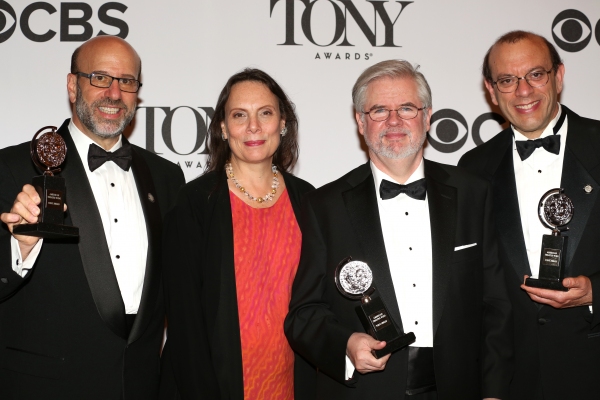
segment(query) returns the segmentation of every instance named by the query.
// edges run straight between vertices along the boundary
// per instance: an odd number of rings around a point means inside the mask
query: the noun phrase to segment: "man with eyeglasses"
[[[600,397],[600,296],[592,296],[600,290],[600,264],[597,259],[600,236],[600,122],[581,117],[557,101],[562,88],[565,68],[555,47],[543,37],[529,32],[512,31],[499,38],[485,56],[483,67],[485,83],[494,104],[498,105],[511,126],[484,144],[466,153],[458,163],[491,182],[493,187],[494,211],[499,240],[500,256],[513,306],[515,353],[515,373],[511,385],[511,399],[591,399]],[[561,187],[574,204],[573,218],[561,236],[568,236],[565,279],[561,282],[568,291],[535,288],[523,285],[525,276],[538,276],[543,235],[550,235],[552,231],[541,224],[538,214],[538,203],[545,192]]]
[[[57,131],[65,141],[68,151],[60,175],[66,181],[66,223],[79,227],[79,238],[72,240],[41,239],[12,233],[16,225],[36,222],[40,213],[40,196],[29,183],[32,177],[39,174],[31,161],[28,143],[0,150],[0,218],[4,224],[0,230],[0,398],[26,400],[152,400],[158,396],[159,359],[164,325],[164,307],[161,286],[161,220],[184,181],[180,167],[128,142],[123,133],[135,114],[141,69],[141,61],[135,50],[119,37],[100,36],[87,41],[74,51],[67,80],[67,90],[74,114]]]
[[[510,303],[503,283],[504,277],[498,260],[491,215],[489,185],[483,180],[459,168],[423,159],[423,148],[432,113],[431,91],[424,76],[407,61],[390,60],[373,65],[361,74],[352,91],[358,130],[365,140],[370,161],[335,181],[308,194],[303,204],[301,224],[303,235],[301,259],[293,287],[289,313],[285,322],[285,331],[292,347],[318,368],[317,383],[318,398],[344,399],[477,400],[484,398],[506,398],[511,373]],[[388,346],[366,334],[355,309],[362,301],[347,299],[336,287],[336,267],[349,256],[354,260],[366,263],[372,272],[374,292],[371,296],[381,298],[389,311],[389,323],[402,332],[413,332],[417,340],[408,347],[378,359],[371,352]]]

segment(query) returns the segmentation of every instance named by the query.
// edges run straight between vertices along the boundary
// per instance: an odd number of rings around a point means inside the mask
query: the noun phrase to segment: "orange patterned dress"
[[[300,259],[301,233],[286,189],[275,204],[269,208],[252,208],[230,191],[233,222],[235,271],[238,308],[241,338],[244,390],[244,399],[259,399],[290,400],[294,398],[293,374],[294,354],[287,341],[283,329],[283,323],[288,310],[292,285]]]

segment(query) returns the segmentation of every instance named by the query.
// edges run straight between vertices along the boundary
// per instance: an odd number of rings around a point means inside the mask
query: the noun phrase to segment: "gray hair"
[[[430,87],[422,73],[418,71],[419,65],[414,66],[407,61],[403,60],[387,60],[378,63],[368,68],[360,75],[352,89],[352,95],[355,111],[360,113],[364,111],[363,109],[366,98],[366,91],[370,83],[378,79],[385,78],[391,78],[395,79],[402,78],[413,78],[417,86],[418,96],[424,107],[428,108],[432,108],[432,96]]]

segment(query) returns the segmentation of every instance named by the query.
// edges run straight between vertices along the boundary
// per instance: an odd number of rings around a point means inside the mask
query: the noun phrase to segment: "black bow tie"
[[[560,137],[558,133],[564,122],[566,117],[566,113],[563,109],[559,118],[553,129],[554,135],[543,138],[539,138],[534,140],[519,141],[515,141],[516,145],[517,151],[522,161],[526,160],[535,150],[537,148],[542,147],[549,152],[558,155],[560,151]]]
[[[543,147],[547,151],[554,154],[559,154],[560,150],[560,135],[552,135],[544,138],[539,138],[534,140],[530,140],[516,141],[516,147],[520,157],[523,161],[527,159],[535,150],[536,148]]]
[[[393,198],[397,196],[401,193],[404,193],[408,196],[414,199],[419,200],[425,200],[426,196],[426,183],[425,178],[423,178],[406,185],[399,184],[383,179],[381,182],[379,190],[381,199],[385,200]]]
[[[88,154],[88,163],[90,171],[94,171],[108,161],[112,161],[125,171],[128,171],[131,165],[132,159],[132,152],[131,145],[125,141],[122,147],[114,152],[108,152],[95,144],[90,144]]]

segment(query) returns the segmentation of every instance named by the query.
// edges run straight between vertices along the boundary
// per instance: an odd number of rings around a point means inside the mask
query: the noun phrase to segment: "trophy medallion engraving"
[[[51,170],[60,166],[64,161],[66,157],[66,145],[61,136],[54,131],[52,131],[45,134],[37,140],[32,141],[32,145],[35,141],[35,155],[34,160],[38,160],[42,165],[46,166],[46,170]]]
[[[339,270],[339,274],[336,274],[336,282],[338,289],[348,297],[355,298],[359,298],[363,297],[364,293],[368,292],[371,287],[373,279],[372,272],[366,263],[359,261],[349,261]]]

